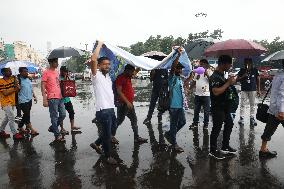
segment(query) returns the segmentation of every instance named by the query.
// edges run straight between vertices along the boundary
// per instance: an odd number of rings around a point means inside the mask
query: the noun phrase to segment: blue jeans
[[[109,109],[106,109],[99,111],[96,112],[96,118],[100,126],[99,138],[95,141],[96,145],[98,145],[102,144],[103,149],[106,157],[109,157],[110,155],[111,136],[113,131],[116,130],[117,126],[115,113],[113,108]]]
[[[169,109],[170,115],[170,131],[171,141],[173,145],[177,144],[176,139],[176,135],[179,130],[186,124],[186,121],[184,112],[183,108],[171,108]]]
[[[201,106],[203,106],[204,112],[204,120],[203,122],[205,126],[208,126],[209,121],[210,109],[210,96],[199,96],[195,95],[194,104],[194,114],[193,123],[194,125],[198,125],[199,121],[199,115],[201,108]]]
[[[55,138],[56,137],[60,135],[58,128],[58,127],[63,120],[64,120],[66,116],[66,112],[63,100],[61,99],[49,99],[48,102],[49,109],[51,122],[51,129],[54,134]]]

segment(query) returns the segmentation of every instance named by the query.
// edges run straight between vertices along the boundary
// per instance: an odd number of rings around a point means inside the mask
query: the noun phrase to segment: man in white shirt
[[[101,57],[97,59],[101,48],[103,43],[99,41],[95,50],[91,58],[92,83],[93,83],[95,98],[96,114],[96,118],[98,122],[101,126],[102,132],[99,137],[94,143],[90,144],[91,147],[96,150],[97,153],[102,154],[102,151],[99,146],[102,144],[103,149],[106,160],[109,164],[117,164],[117,162],[114,158],[110,157],[111,143],[111,135],[112,131],[114,131],[117,126],[116,122],[116,118],[114,110],[115,107],[114,102],[114,96],[111,79],[109,75],[110,61],[107,57]]]
[[[204,129],[208,129],[209,118],[210,110],[210,99],[209,82],[209,78],[212,74],[212,72],[207,68],[209,68],[209,64],[207,60],[205,59],[201,59],[199,65],[205,69],[205,73],[199,74],[195,73],[194,78],[193,76],[193,81],[190,87],[191,88],[195,87],[196,89],[195,93],[194,106],[194,115],[193,122],[189,129],[194,129],[192,128],[198,127],[199,121],[199,115],[201,108],[201,106],[203,106],[204,112],[204,118],[203,123],[204,123],[203,127]]]

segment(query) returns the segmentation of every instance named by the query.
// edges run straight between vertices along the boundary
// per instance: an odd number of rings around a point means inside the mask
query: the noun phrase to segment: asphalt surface
[[[258,153],[261,142],[260,137],[264,129],[264,124],[259,123],[256,127],[250,128],[247,117],[245,127],[238,126],[236,118],[231,138],[231,145],[239,150],[237,156],[218,161],[208,157],[209,136],[211,129],[211,123],[208,130],[204,130],[200,127],[192,131],[188,129],[193,119],[192,110],[186,112],[187,125],[177,134],[177,142],[186,152],[179,154],[174,154],[163,136],[163,132],[169,128],[169,114],[163,115],[163,122],[160,126],[157,121],[157,112],[153,114],[152,125],[147,126],[142,123],[147,114],[150,89],[147,81],[136,81],[137,93],[135,107],[138,118],[139,134],[150,140],[147,144],[135,145],[133,141],[133,133],[128,119],[118,128],[117,137],[121,144],[113,148],[112,155],[120,162],[118,166],[111,166],[105,163],[105,159],[101,157],[89,146],[97,137],[97,126],[91,122],[95,115],[92,93],[93,89],[89,82],[78,83],[78,96],[72,100],[76,112],[75,119],[76,125],[82,128],[82,134],[67,135],[65,144],[50,145],[53,135],[47,131],[50,124],[48,109],[42,106],[41,97],[38,104],[33,105],[31,118],[33,126],[39,131],[40,135],[16,143],[12,139],[0,140],[0,188],[110,188],[167,188],[171,189],[180,188],[284,188],[284,147],[283,143],[284,131],[280,125],[269,144],[270,150],[278,150],[278,157],[270,160],[259,160]],[[68,116],[65,121],[65,128],[71,131]],[[39,88],[35,88],[40,98]],[[1,109],[0,115],[2,120],[3,114]],[[10,133],[8,125],[5,130]]]

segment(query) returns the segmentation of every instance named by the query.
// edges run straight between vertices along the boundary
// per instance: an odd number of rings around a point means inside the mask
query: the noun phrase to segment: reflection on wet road
[[[151,188],[155,189],[196,188],[284,188],[284,154],[283,141],[284,131],[281,127],[276,131],[269,148],[278,150],[279,156],[275,159],[264,161],[260,161],[258,157],[258,150],[261,142],[260,137],[265,126],[260,123],[256,128],[249,128],[248,121],[244,127],[239,127],[236,120],[231,139],[232,146],[238,149],[238,155],[223,161],[217,161],[208,157],[211,124],[208,130],[204,130],[200,127],[193,130],[187,129],[193,118],[191,109],[186,113],[187,123],[177,136],[178,143],[186,150],[181,154],[174,154],[163,136],[164,131],[169,128],[169,114],[164,114],[162,124],[158,124],[156,111],[153,115],[152,125],[142,125],[147,113],[151,90],[151,86],[148,81],[134,80],[136,88],[135,104],[138,118],[139,132],[141,136],[149,139],[149,143],[140,145],[134,144],[132,130],[128,119],[118,128],[117,137],[121,143],[117,146],[113,146],[112,155],[120,162],[118,166],[113,167],[105,163],[104,159],[95,153],[88,145],[97,138],[97,127],[90,122],[94,117],[94,100],[92,96],[93,90],[90,82],[78,83],[78,96],[72,100],[76,112],[75,117],[76,125],[82,127],[82,134],[66,135],[66,144],[49,145],[53,137],[47,130],[50,123],[48,109],[42,107],[40,102],[32,107],[32,124],[39,130],[40,135],[34,138],[28,138],[23,141],[15,142],[11,139],[0,140],[0,188],[105,188]],[[64,123],[66,129],[70,130],[69,122],[67,118]],[[6,131],[10,132],[8,127]],[[39,89],[35,90],[39,93]]]

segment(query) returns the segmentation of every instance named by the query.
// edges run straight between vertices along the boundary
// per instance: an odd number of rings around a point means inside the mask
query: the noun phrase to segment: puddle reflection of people
[[[148,129],[153,160],[152,160],[150,165],[150,169],[146,171],[137,179],[141,180],[141,184],[143,188],[179,188],[183,177],[184,171],[184,167],[176,158],[176,152],[171,152],[171,148],[167,148],[164,138],[161,124],[158,125],[159,137],[159,142],[156,140],[155,135],[153,128],[150,123],[147,127]]]
[[[135,178],[136,180],[136,175],[139,164],[139,153],[140,145],[136,143],[134,145],[132,156],[132,162],[130,166],[128,167],[119,156],[117,151],[116,150],[112,150],[111,155],[117,162],[120,162],[116,165],[116,169],[113,169],[113,166],[111,166],[105,162],[102,156],[98,159],[96,163],[93,167],[95,171],[95,174],[91,177],[93,178],[92,183],[96,186],[103,187],[101,186],[105,185],[105,188],[135,188],[137,185]]]
[[[72,148],[69,150],[66,148],[65,143],[53,143],[55,144],[51,146],[54,150],[55,170],[55,174],[56,178],[53,184],[52,183],[52,188],[80,188],[82,187],[82,183],[79,176],[77,175],[75,170],[74,167],[76,163],[76,149],[78,148]],[[72,134],[72,140],[74,139],[75,135],[74,134],[74,138]],[[72,141],[72,144],[77,142],[76,141]]]
[[[254,144],[255,138],[255,134],[254,127],[251,127],[249,131],[248,140],[248,142],[246,143],[244,134],[245,128],[243,127],[239,127],[239,141],[240,145],[239,152],[240,150],[239,154],[240,164],[243,165],[248,165],[255,162],[257,155],[256,151],[255,150],[255,142]]]
[[[9,162],[8,160],[7,172],[10,180],[10,184],[12,188],[20,188],[24,186],[26,187],[24,188],[42,188],[42,178],[40,170],[40,162],[41,156],[38,154],[33,146],[33,143],[27,140],[24,140],[20,142],[15,142],[9,151],[10,157]],[[18,153],[21,151],[23,153]]]

